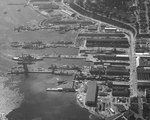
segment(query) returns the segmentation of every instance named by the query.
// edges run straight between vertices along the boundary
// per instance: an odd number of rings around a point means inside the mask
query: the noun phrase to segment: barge
[[[77,91],[73,88],[47,88],[46,91],[50,91],[63,92],[75,92]]]

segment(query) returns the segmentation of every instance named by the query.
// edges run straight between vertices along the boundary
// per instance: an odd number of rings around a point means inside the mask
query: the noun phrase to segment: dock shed
[[[146,69],[146,67],[140,68],[138,66],[137,71],[137,79],[140,80],[148,80],[149,82],[150,78],[150,69]]]
[[[147,88],[146,91],[146,95],[147,103],[150,103],[150,88]]]
[[[127,97],[131,96],[130,95],[130,90],[128,88],[124,87],[113,87],[112,94],[112,96]]]
[[[106,33],[113,33],[111,32],[115,33],[117,30],[117,28],[109,27],[105,27],[104,29]]]
[[[97,86],[97,82],[93,81],[89,81],[87,84],[87,90],[85,104],[90,107],[96,107],[97,103],[97,97],[98,91]]]

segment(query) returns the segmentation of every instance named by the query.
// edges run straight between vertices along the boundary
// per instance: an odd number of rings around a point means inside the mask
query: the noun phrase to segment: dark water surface
[[[45,90],[47,87],[55,85],[55,76],[47,75],[43,75],[33,74],[26,77],[23,76],[15,77],[15,79],[22,79],[22,81],[19,85],[20,92],[24,94],[24,98],[23,102],[20,107],[14,110],[7,115],[8,120],[88,120],[89,118],[89,114],[87,110],[85,109],[80,108],[76,102],[75,93],[70,93],[50,92],[46,92]]]

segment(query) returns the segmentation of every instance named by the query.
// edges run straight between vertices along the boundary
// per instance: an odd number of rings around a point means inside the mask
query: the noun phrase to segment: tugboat
[[[36,41],[34,42],[30,42],[24,43],[24,46],[23,44],[22,48],[27,49],[42,49],[46,48],[46,45],[41,41]]]
[[[18,42],[11,42],[11,47],[21,47],[22,45]]]

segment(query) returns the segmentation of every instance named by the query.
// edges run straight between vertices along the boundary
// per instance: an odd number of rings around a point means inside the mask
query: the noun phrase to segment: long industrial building
[[[106,70],[107,75],[114,76],[119,76],[128,75],[129,76],[130,75],[130,71],[128,68],[127,70],[125,66],[108,66]]]
[[[98,92],[97,85],[96,81],[89,81],[87,84],[87,88],[88,86],[87,90],[85,104],[88,106],[92,107],[96,107],[97,103],[97,96]]]
[[[107,75],[114,76],[124,76],[122,75],[129,76],[130,75],[130,71],[128,69],[122,70],[118,70],[120,69],[116,70],[112,69],[114,70],[111,69],[107,69],[106,71]]]
[[[112,96],[125,97],[129,97],[130,95],[130,91],[128,87],[118,86],[114,86],[112,92]]]
[[[87,38],[87,42],[91,43],[92,41],[92,43],[105,42],[115,42],[128,43],[128,39],[126,38]]]
[[[138,68],[137,69],[137,79],[140,80],[149,80],[150,82],[150,69]]]
[[[129,66],[131,64],[127,62],[94,62],[94,65],[101,65],[105,64],[110,65],[117,65],[120,66],[118,65],[123,66]]]
[[[80,33],[79,32],[78,37],[92,37],[90,38],[97,37],[125,37],[125,34],[121,33],[114,33],[116,34],[112,33],[102,33],[104,34],[100,33]]]
[[[112,42],[108,43],[104,43],[103,42],[99,43],[86,43],[86,47],[106,47],[119,48],[128,48],[131,46],[129,44],[117,43]]]
[[[139,60],[139,66],[144,67],[150,67],[150,57],[140,57]]]
[[[150,103],[150,88],[147,88],[146,91],[146,98],[148,103]]]
[[[100,60],[116,60],[129,61],[129,57],[127,56],[123,56],[109,55],[95,55],[92,57],[97,58]]]

